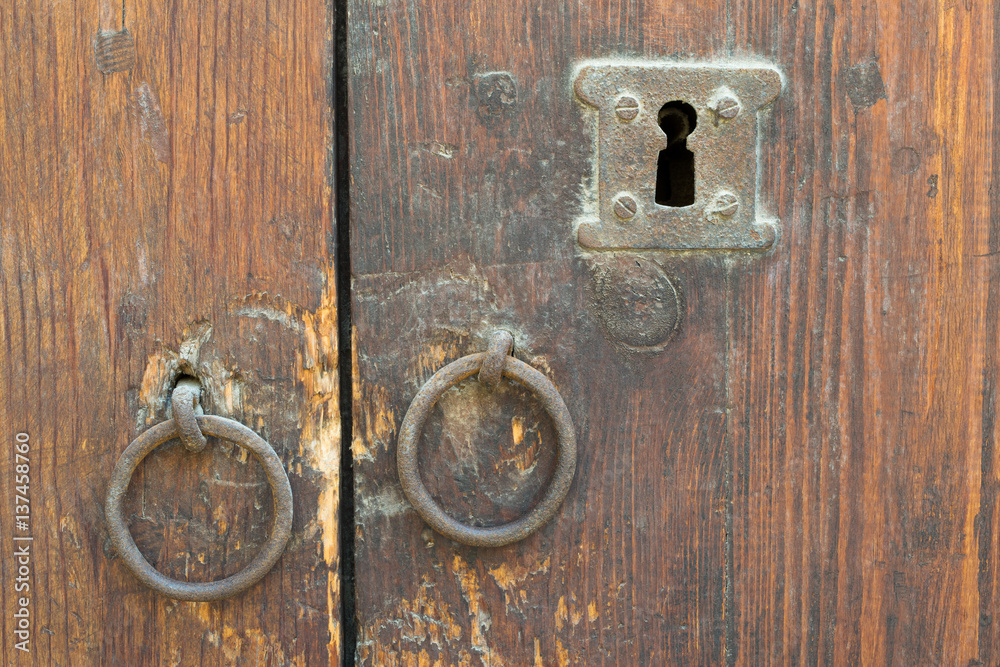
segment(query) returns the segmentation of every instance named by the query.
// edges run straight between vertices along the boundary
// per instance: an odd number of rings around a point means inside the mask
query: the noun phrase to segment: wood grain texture
[[[319,665],[339,661],[338,497],[339,429],[335,292],[332,276],[329,159],[331,144],[330,17],[324,0],[131,1],[120,3],[80,0],[72,2],[21,2],[0,4],[0,156],[0,379],[0,421],[3,425],[2,470],[12,470],[14,433],[27,431],[32,441],[33,625],[31,655],[14,651],[10,622],[0,629],[5,664],[101,665]],[[169,387],[180,371],[197,375],[205,386],[204,409],[245,423],[270,442],[289,471],[295,502],[292,540],[276,567],[254,588],[232,600],[202,604],[167,601],[139,584],[113,554],[104,524],[103,505],[109,475],[120,452],[139,432],[166,418]],[[233,573],[248,563],[270,530],[270,493],[259,465],[231,444],[215,442],[197,456],[170,444],[151,454],[135,475],[129,496],[131,532],[146,557],[166,575],[201,582]],[[11,538],[12,508],[0,511],[3,617],[13,614]],[[125,28],[134,40],[134,58],[123,40],[107,38]],[[0,477],[0,496],[11,498],[11,473]]]
[[[995,612],[1000,577],[997,439],[997,344],[1000,334],[995,146],[999,101],[994,89],[996,2],[736,2],[708,3],[603,1],[553,4],[350,2],[355,343],[354,452],[357,469],[359,659],[362,664],[781,664],[992,665],[1000,662],[1000,627]],[[681,330],[662,355],[625,356],[611,344],[589,290],[596,256],[579,254],[571,231],[590,161],[590,138],[567,83],[573,61],[593,56],[765,59],[783,69],[787,89],[763,119],[761,206],[783,221],[778,245],[768,254],[642,255],[673,276],[685,294]],[[457,356],[482,349],[492,327],[513,329],[521,358],[538,364],[559,386],[581,431],[578,478],[559,517],[525,543],[501,550],[464,549],[427,531],[398,492],[393,454],[396,432],[409,400],[431,372]],[[423,440],[426,482],[457,518],[505,521],[527,509],[551,466],[551,436],[525,396],[490,397],[472,382],[447,396]],[[498,107],[479,93],[489,71],[508,71],[517,85],[517,103]]]
[[[765,151],[762,192],[783,221],[784,236],[769,258],[734,264],[729,378],[734,489],[734,659],[739,664],[997,665],[1000,660],[996,606],[997,538],[995,445],[997,309],[997,218],[991,204],[994,129],[996,3],[870,2],[733,4],[733,40],[737,49],[771,58],[785,70],[789,86],[776,105]]]
[[[683,291],[684,320],[667,353],[638,355],[622,352],[599,323],[593,281],[603,262],[634,259],[579,254],[572,228],[591,169],[589,122],[571,90],[570,72],[577,59],[614,55],[711,57],[722,52],[727,37],[724,2],[676,3],[666,6],[640,2],[538,3],[349,2],[351,125],[353,316],[355,335],[354,433],[358,660],[364,665],[715,664],[723,660],[725,640],[725,447],[726,259],[718,254],[644,255],[642,261],[659,262]],[[430,532],[401,495],[394,454],[397,432],[410,400],[432,372],[459,356],[483,349],[497,326],[514,332],[516,355],[548,375],[560,390],[579,429],[579,461],[575,483],[556,519],[525,541],[500,550],[460,546]],[[527,395],[512,388],[492,396],[472,380],[445,396],[428,421],[421,446],[424,481],[453,515],[467,521],[501,522],[525,513],[549,477],[554,448],[549,422]]]

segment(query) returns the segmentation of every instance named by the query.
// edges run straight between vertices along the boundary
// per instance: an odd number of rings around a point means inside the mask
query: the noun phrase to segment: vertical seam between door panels
[[[341,666],[354,667],[357,636],[354,559],[355,514],[354,509],[354,476],[351,444],[353,436],[353,365],[351,305],[350,184],[347,36],[347,0],[330,0],[333,19],[332,73],[333,151],[334,224],[335,234],[334,238],[338,328],[338,369],[341,428],[341,449],[339,503],[339,528],[341,612]]]

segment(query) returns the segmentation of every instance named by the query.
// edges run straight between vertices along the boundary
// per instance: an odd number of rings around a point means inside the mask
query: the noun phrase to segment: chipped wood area
[[[992,146],[997,144],[995,36],[996,3],[708,2],[462,3],[351,2],[352,184],[355,351],[355,434],[359,659],[365,665],[686,664],[997,664],[1000,659],[997,435],[998,239]],[[752,55],[782,68],[789,86],[762,120],[761,206],[781,220],[782,236],[767,255],[644,253],[630,275],[626,254],[608,263],[577,250],[572,225],[592,174],[590,130],[568,84],[574,61],[619,55],[714,60]],[[520,356],[540,367],[559,387],[580,430],[577,478],[556,520],[520,544],[498,550],[464,548],[429,532],[400,495],[393,452],[396,432],[411,397],[435,369],[484,345],[496,326],[514,330]],[[489,405],[492,416],[477,416],[483,396],[471,386],[454,391],[428,422],[422,443],[425,480],[455,516],[497,521],[528,508],[545,465],[528,472],[498,462],[547,456],[553,445],[541,418],[535,452],[518,442],[514,419],[535,423],[528,404]],[[669,280],[678,290],[678,311],[630,320],[624,297],[606,275],[636,276],[652,294]]]
[[[132,1],[123,4],[101,0],[54,3],[33,1],[0,6],[0,63],[8,81],[0,90],[0,193],[0,338],[7,343],[0,361],[0,416],[10,442],[15,431],[29,432],[34,449],[32,488],[34,559],[32,660],[37,664],[300,665],[337,664],[340,654],[338,514],[340,430],[338,400],[335,284],[328,244],[332,192],[327,179],[330,146],[330,25],[325,1],[297,0],[275,4],[249,0],[214,3]],[[169,416],[167,396],[178,372],[200,377],[205,411],[239,420],[270,442],[288,470],[295,500],[292,538],[281,560],[259,584],[232,600],[206,604],[170,602],[145,588],[115,558],[105,529],[102,502],[116,457],[138,433]],[[131,531],[144,556],[167,576],[201,582],[232,574],[249,562],[269,532],[272,498],[262,470],[242,449],[214,440],[203,454],[189,454],[176,444],[157,449],[137,470],[126,502]],[[4,654],[13,657],[9,623],[2,626]],[[0,528],[6,540],[13,532],[7,511],[0,512]],[[3,572],[13,571],[9,549],[0,551]],[[0,494],[10,496],[10,476],[2,476]]]

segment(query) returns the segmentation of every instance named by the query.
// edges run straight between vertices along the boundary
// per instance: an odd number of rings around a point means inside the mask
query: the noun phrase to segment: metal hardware
[[[208,601],[224,599],[242,592],[260,580],[272,567],[282,554],[291,534],[293,508],[290,483],[281,461],[271,446],[250,429],[236,421],[217,416],[195,415],[195,408],[198,394],[192,391],[199,386],[195,380],[192,384],[179,382],[172,395],[172,407],[175,418],[156,425],[138,436],[120,456],[113,471],[106,498],[106,515],[109,534],[114,548],[125,564],[140,581],[165,596],[173,599],[189,601]],[[217,581],[202,583],[184,582],[172,579],[160,573],[145,560],[128,531],[122,505],[132,474],[142,459],[158,446],[174,438],[181,438],[187,448],[198,452],[199,443],[205,443],[205,434],[230,441],[250,451],[263,467],[271,487],[274,507],[274,517],[270,537],[247,568],[233,575]],[[187,430],[192,426],[197,435]]]
[[[458,542],[472,546],[499,547],[524,539],[553,517],[566,495],[575,473],[576,461],[576,439],[574,427],[567,408],[554,385],[541,372],[509,355],[510,333],[501,331],[493,335],[488,352],[468,355],[447,365],[435,373],[419,391],[411,403],[400,428],[397,454],[399,475],[404,493],[425,522],[440,533]],[[478,372],[480,379],[489,386],[497,365],[501,370],[502,375],[517,382],[532,391],[552,418],[557,436],[558,457],[554,475],[541,501],[523,517],[507,524],[490,527],[475,527],[464,524],[447,515],[429,494],[420,477],[417,446],[424,424],[434,404],[449,388]]]
[[[635,216],[637,209],[637,204],[634,198],[625,192],[616,196],[614,210],[616,215],[623,220],[629,220]]]
[[[502,377],[502,372],[506,362],[506,358],[510,356],[513,348],[513,337],[509,332],[500,330],[494,333],[491,338],[485,358],[478,376],[479,381],[491,388],[496,388]]]
[[[595,196],[598,208],[579,221],[578,238],[580,245],[594,250],[628,249],[763,249],[771,246],[776,238],[776,220],[758,219],[755,203],[758,165],[757,111],[775,99],[781,89],[781,74],[769,66],[734,66],[645,62],[594,62],[582,63],[575,77],[575,90],[580,99],[597,109]],[[693,106],[699,122],[685,141],[694,155],[695,203],[674,207],[656,203],[656,176],[660,151],[666,149],[668,138],[660,127],[659,109],[673,100]]]
[[[661,352],[679,330],[683,313],[683,303],[676,279],[670,276],[650,256],[637,253],[597,253],[592,259],[592,284],[590,292],[595,313],[609,336],[625,351],[644,354]]]
[[[638,115],[639,107],[638,101],[633,97],[625,95],[620,98],[616,107],[616,113],[619,118],[625,121],[630,121]]]
[[[710,101],[710,108],[714,110],[720,117],[727,119],[735,118],[739,114],[741,107],[739,100],[727,91],[718,91],[717,97]]]
[[[199,405],[201,386],[193,377],[178,381],[171,395],[171,405],[174,419],[177,423],[180,440],[189,451],[198,452],[203,451],[207,444],[207,440],[197,425],[195,411]]]

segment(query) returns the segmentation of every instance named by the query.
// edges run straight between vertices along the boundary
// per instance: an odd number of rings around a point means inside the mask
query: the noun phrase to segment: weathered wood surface
[[[0,2],[0,219],[0,422],[3,426],[1,497],[11,499],[14,433],[31,435],[32,653],[23,655],[12,647],[12,506],[0,510],[2,590],[2,651],[6,664],[100,665],[319,665],[339,661],[338,497],[339,441],[336,320],[330,239],[331,25],[324,0],[130,1],[123,3],[83,0],[59,2]],[[108,478],[119,454],[137,434],[166,417],[167,388],[180,370],[203,379],[205,411],[241,420],[269,441],[287,467],[295,497],[293,534],[286,553],[262,582],[234,600],[203,604],[170,602],[140,585],[113,555],[104,524],[103,504]],[[259,465],[231,445],[214,442],[198,456],[169,445],[153,453],[136,474],[130,493],[130,528],[142,552],[166,575],[196,581],[215,579],[244,567],[266,537],[271,519],[270,493]],[[117,35],[124,27],[134,40],[134,55]]]
[[[353,308],[356,350],[354,412],[358,658],[366,664],[709,664],[720,661],[725,645],[725,444],[726,260],[722,255],[646,256],[641,262],[660,261],[684,291],[685,320],[665,354],[629,355],[619,351],[600,325],[602,284],[591,284],[605,262],[626,269],[635,259],[581,256],[576,246],[572,220],[581,212],[582,181],[590,172],[592,138],[568,78],[575,59],[624,53],[715,55],[724,52],[726,7],[724,2],[638,7],[621,3],[368,3],[349,3],[351,125]],[[557,385],[576,422],[580,444],[577,477],[557,518],[523,542],[500,550],[459,546],[430,532],[401,495],[394,452],[398,427],[412,397],[433,371],[459,356],[483,349],[496,326],[513,331],[517,355],[546,373]],[[530,506],[553,468],[552,426],[528,396],[510,389],[493,398],[473,381],[442,399],[421,440],[424,480],[456,517],[498,522],[520,515]]]
[[[1000,661],[1000,620],[997,616],[998,536],[996,442],[998,308],[996,170],[991,148],[996,142],[995,38],[997,2],[801,3],[770,6],[734,2],[731,39],[743,50],[778,60],[789,81],[768,128],[761,192],[784,221],[781,245],[766,259],[734,263],[729,375],[733,474],[734,650],[738,664],[997,665]]]
[[[1000,637],[996,615],[1000,522],[996,453],[997,241],[992,151],[997,121],[993,63],[994,3],[710,2],[464,3],[350,0],[352,212],[355,347],[354,438],[359,656],[360,664],[998,664]],[[618,55],[693,59],[755,56],[782,67],[788,87],[763,122],[761,205],[782,220],[782,236],[769,254],[643,254],[673,276],[683,292],[683,321],[663,354],[626,355],[608,337],[593,261],[577,249],[572,229],[590,166],[591,137],[568,81],[574,60]],[[400,494],[395,468],[395,436],[409,401],[434,370],[460,355],[481,350],[494,326],[514,330],[520,358],[533,362],[557,383],[578,425],[580,457],[576,481],[557,519],[522,544],[498,550],[463,548],[428,531]],[[525,511],[551,469],[552,434],[527,397],[491,397],[472,382],[444,399],[423,439],[425,481],[456,517],[501,521]],[[517,86],[516,101],[489,93],[493,71],[509,72]]]

